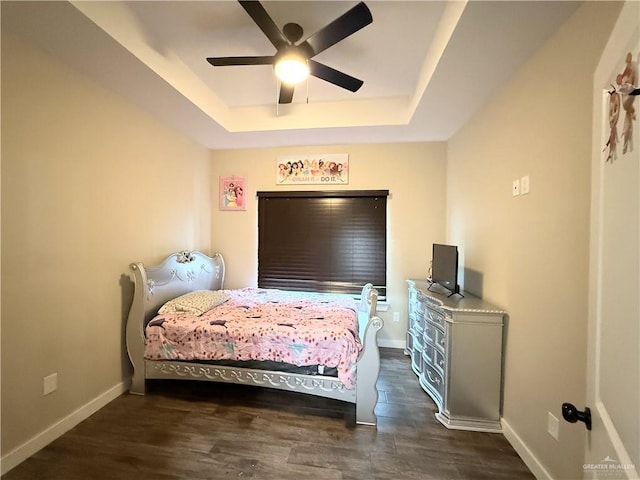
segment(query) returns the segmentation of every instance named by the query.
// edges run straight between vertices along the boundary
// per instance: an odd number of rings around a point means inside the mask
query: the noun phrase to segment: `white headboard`
[[[138,318],[144,317],[142,327],[156,314],[158,310],[166,301],[192,291],[199,290],[218,290],[223,288],[225,271],[225,264],[222,256],[216,253],[212,258],[198,251],[182,251],[170,255],[159,266],[146,267],[141,263],[134,263],[130,265],[133,272],[135,287],[132,311],[137,310],[134,314]]]
[[[145,267],[143,263],[132,263],[130,267],[133,273],[134,281],[134,295],[126,326],[126,337],[127,351],[134,368],[131,391],[135,393],[144,393],[145,372],[144,367],[144,330],[147,324],[155,315],[159,309],[166,301],[192,291],[208,289],[213,290],[223,289],[225,270],[224,258],[219,254],[215,254],[212,258],[198,251],[183,251],[169,255],[159,266]]]

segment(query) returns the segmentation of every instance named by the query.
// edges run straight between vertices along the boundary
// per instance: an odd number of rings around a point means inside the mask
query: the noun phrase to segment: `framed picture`
[[[640,53],[634,60],[634,49],[631,43],[630,49],[621,52],[618,63],[618,68],[610,73],[611,82],[607,91],[607,106],[605,110],[609,133],[603,149],[606,154],[605,162],[613,162],[618,158],[620,147],[622,156],[629,154],[633,151],[634,122],[637,122],[635,101],[637,96],[631,94],[638,86],[638,65],[640,61]]]
[[[349,163],[348,154],[314,154],[310,155],[294,155],[278,156],[276,162],[276,184],[312,184],[335,185],[344,185],[348,184],[349,174]]]
[[[245,192],[246,190],[246,177],[233,175],[229,176],[220,176],[219,183],[219,210],[236,211],[241,211],[246,210]]]

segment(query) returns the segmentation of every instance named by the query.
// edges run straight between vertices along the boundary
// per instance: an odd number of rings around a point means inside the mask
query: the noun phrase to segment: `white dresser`
[[[448,297],[443,288],[435,284],[429,292],[430,283],[424,280],[407,280],[409,291],[409,319],[405,353],[411,357],[412,370],[418,375],[420,385],[435,402],[438,408],[437,419],[448,428],[479,431],[501,432],[500,420],[502,391],[502,363],[504,311],[465,292],[463,297],[456,295]]]

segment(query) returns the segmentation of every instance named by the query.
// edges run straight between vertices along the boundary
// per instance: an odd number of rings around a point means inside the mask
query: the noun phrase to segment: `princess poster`
[[[318,155],[295,155],[279,156],[276,161],[276,184],[307,184],[344,185],[348,184],[349,174],[349,165],[348,154],[322,154]]]
[[[241,211],[246,210],[245,194],[246,186],[246,178],[241,176],[221,176],[219,183],[219,196],[220,200],[219,207],[220,210],[235,211]]]

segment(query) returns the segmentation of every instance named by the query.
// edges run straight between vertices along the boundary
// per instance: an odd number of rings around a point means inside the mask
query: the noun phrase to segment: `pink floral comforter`
[[[352,298],[343,295],[315,294],[268,289],[247,288],[238,290],[226,290],[230,298],[224,303],[199,316],[181,313],[158,315],[146,326],[145,358],[152,360],[267,360],[283,362],[300,366],[317,364],[337,368],[338,377],[346,388],[353,388],[355,381],[355,363],[362,346],[359,339],[356,304]]]

